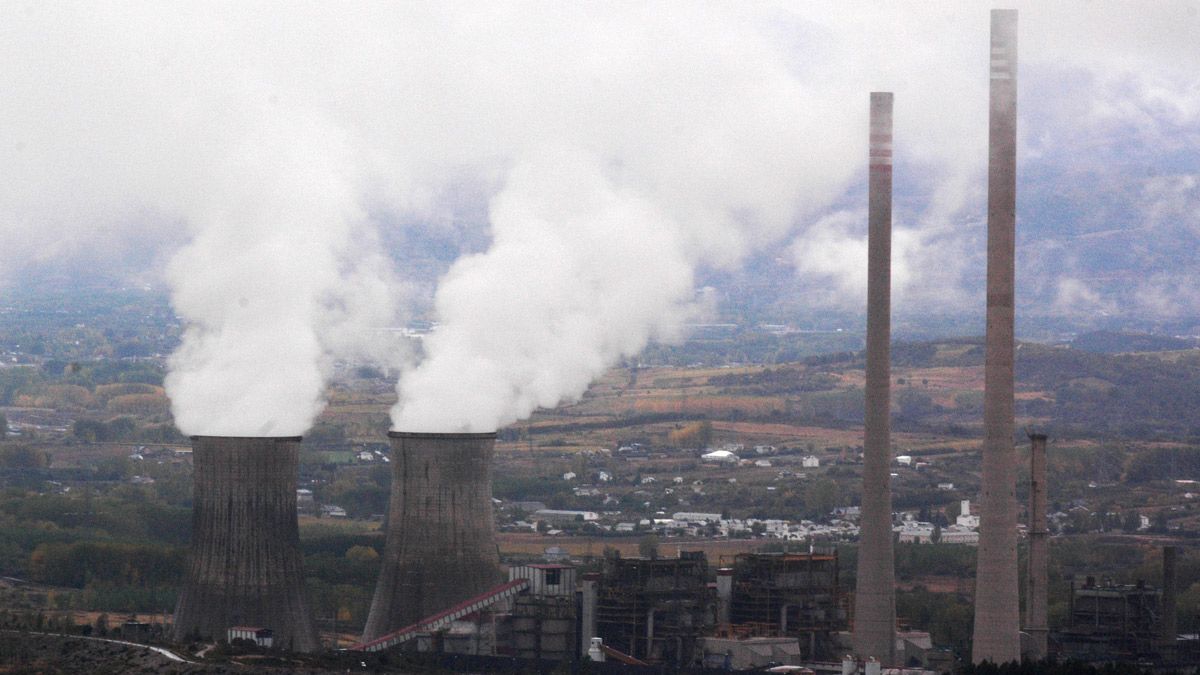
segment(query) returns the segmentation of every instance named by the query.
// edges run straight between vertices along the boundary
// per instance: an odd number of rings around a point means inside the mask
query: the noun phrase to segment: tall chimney
[[[1030,635],[1032,644],[1029,656],[1034,661],[1047,657],[1048,639],[1048,533],[1047,528],[1046,435],[1035,433],[1029,436],[1031,441],[1030,470],[1029,535],[1025,631]]]
[[[1003,663],[1020,659],[1015,481],[1014,416],[1014,265],[1015,250],[1017,10],[991,10],[991,30],[988,195],[987,276],[984,438],[983,444],[981,518],[976,582],[973,661]]]
[[[1161,641],[1163,646],[1168,652],[1168,657],[1173,652],[1178,638],[1177,623],[1176,598],[1177,592],[1176,567],[1177,550],[1176,546],[1165,546],[1163,550],[1162,611],[1163,616]]]
[[[492,459],[496,433],[422,433],[390,432],[393,473],[386,544],[381,570],[362,640],[368,642],[485,592],[503,581],[495,541],[492,501]]]
[[[225,639],[231,626],[254,626],[273,629],[275,645],[291,651],[316,651],[320,646],[305,592],[298,532],[296,501],[299,437],[228,437],[196,436],[192,437],[194,482],[192,536],[184,586],[175,611],[175,640],[183,641],[197,635],[206,639]]]
[[[872,657],[890,666],[894,661],[895,637],[895,606],[890,479],[890,281],[892,186],[892,119],[893,95],[889,92],[872,92],[870,98],[867,334],[864,461],[860,540],[856,585],[853,642],[857,655],[865,660]]]

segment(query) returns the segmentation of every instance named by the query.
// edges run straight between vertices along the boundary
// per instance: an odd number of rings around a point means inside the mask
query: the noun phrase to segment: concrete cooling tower
[[[381,570],[362,641],[370,641],[485,592],[503,581],[496,547],[492,503],[492,461],[496,433],[422,433],[390,432],[393,474],[388,517],[386,546]]]
[[[275,647],[291,651],[316,651],[320,646],[304,590],[296,507],[299,437],[227,437],[197,436],[192,438],[194,475],[193,529],[184,585],[176,610],[174,630],[177,641],[193,638],[225,639],[230,626],[251,626],[272,629]]]

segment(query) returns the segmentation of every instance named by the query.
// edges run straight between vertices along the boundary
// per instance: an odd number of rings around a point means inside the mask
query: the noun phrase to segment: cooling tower
[[[1028,560],[1025,631],[1029,634],[1032,642],[1029,658],[1039,660],[1047,656],[1048,642],[1048,540],[1047,517],[1046,450],[1047,437],[1043,434],[1031,434],[1029,515],[1029,551]]]
[[[292,651],[316,651],[320,646],[303,586],[302,556],[299,545],[296,505],[299,437],[274,438],[193,436],[194,479],[193,528],[184,588],[179,598],[175,616],[175,638],[180,641],[196,637],[225,640],[229,626],[251,626],[272,629],[276,647]]]
[[[495,542],[492,502],[492,458],[496,433],[419,433],[391,432],[393,478],[389,508],[386,546],[377,586],[362,641],[370,641],[487,591],[503,581]]]
[[[1020,659],[1015,480],[1014,415],[1014,257],[1015,253],[1017,16],[1016,10],[991,10],[991,32],[987,253],[985,385],[981,515],[976,584],[973,661],[1001,663]]]
[[[890,479],[890,276],[892,185],[892,117],[893,97],[891,93],[875,92],[870,95],[867,334],[864,461],[860,540],[854,614],[854,645],[857,655],[864,660],[872,657],[889,666],[894,662],[895,608]]]

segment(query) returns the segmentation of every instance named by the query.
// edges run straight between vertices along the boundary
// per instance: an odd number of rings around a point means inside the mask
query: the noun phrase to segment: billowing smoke
[[[186,333],[167,382],[180,426],[187,434],[301,434],[321,407],[332,361],[351,358],[396,365],[380,327],[394,325],[410,251],[383,251],[388,227],[446,228],[491,240],[482,253],[462,258],[443,276],[434,300],[438,329],[425,340],[425,360],[403,374],[393,424],[404,429],[490,429],[579,394],[594,375],[653,340],[678,337],[681,323],[706,309],[694,286],[697,271],[738,265],[754,249],[793,250],[798,274],[814,298],[832,287],[837,305],[861,306],[862,189],[867,91],[896,92],[898,269],[906,273],[897,296],[937,304],[964,298],[963,280],[980,267],[987,99],[987,12],[971,5],[714,3],[710,4],[426,3],[278,6],[272,3],[181,6],[114,2],[95,7],[9,2],[0,32],[0,281],[47,262],[114,259],[130,248],[154,249]],[[1105,163],[1094,142],[1128,126],[1147,159],[1178,145],[1178,185],[1197,174],[1186,141],[1200,128],[1191,43],[1197,12],[1188,2],[1142,4],[1022,3],[1022,87],[1022,98],[1057,108],[1023,113],[1022,156],[1061,167]],[[1137,298],[1142,304],[1176,305],[1187,289],[1161,282]],[[1066,274],[1094,287],[1083,259]],[[1070,285],[1048,283],[1066,298],[1091,296]],[[1062,73],[1079,89],[1060,97]],[[486,222],[464,222],[461,213],[487,213]],[[1178,190],[1186,213],[1196,190]],[[1086,115],[1064,108],[1088,100]]]
[[[198,234],[173,257],[167,270],[176,312],[187,324],[182,343],[170,359],[170,371],[165,383],[177,426],[188,434],[278,436],[303,434],[321,411],[332,357],[353,355],[355,343],[344,342],[348,326],[364,332],[360,337],[370,337],[373,321],[386,321],[395,300],[386,281],[390,272],[377,252],[359,245],[372,234],[357,196],[354,165],[347,156],[347,148],[326,128],[284,128],[258,130],[252,147],[237,147],[221,165],[226,171],[187,215]]]
[[[424,341],[425,360],[401,377],[392,426],[405,431],[489,431],[581,394],[595,377],[624,357],[637,355],[651,339],[677,339],[684,321],[705,309],[693,282],[699,266],[735,266],[746,254],[785,235],[802,217],[826,205],[857,170],[855,124],[829,124],[828,92],[802,85],[783,45],[763,34],[758,18],[700,13],[678,23],[647,15],[642,29],[613,40],[610,25],[593,28],[580,21],[570,40],[543,45],[531,55],[558,95],[529,102],[525,134],[508,138],[510,161],[489,204],[492,244],[486,252],[460,259],[441,280],[435,299],[437,327]],[[850,154],[828,162],[804,161],[804,157],[836,158],[842,148]],[[844,116],[865,121],[865,104]]]

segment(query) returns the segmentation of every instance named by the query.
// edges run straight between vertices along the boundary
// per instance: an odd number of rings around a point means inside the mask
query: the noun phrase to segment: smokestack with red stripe
[[[870,96],[867,329],[864,468],[860,540],[854,614],[854,648],[862,659],[874,657],[886,665],[894,663],[895,607],[890,478],[890,279],[892,196],[892,131],[893,93],[873,92]]]
[[[1015,480],[1014,413],[1014,278],[1016,185],[1017,10],[991,10],[991,35],[988,194],[985,386],[981,516],[976,585],[973,661],[1001,663],[1020,660]]]

